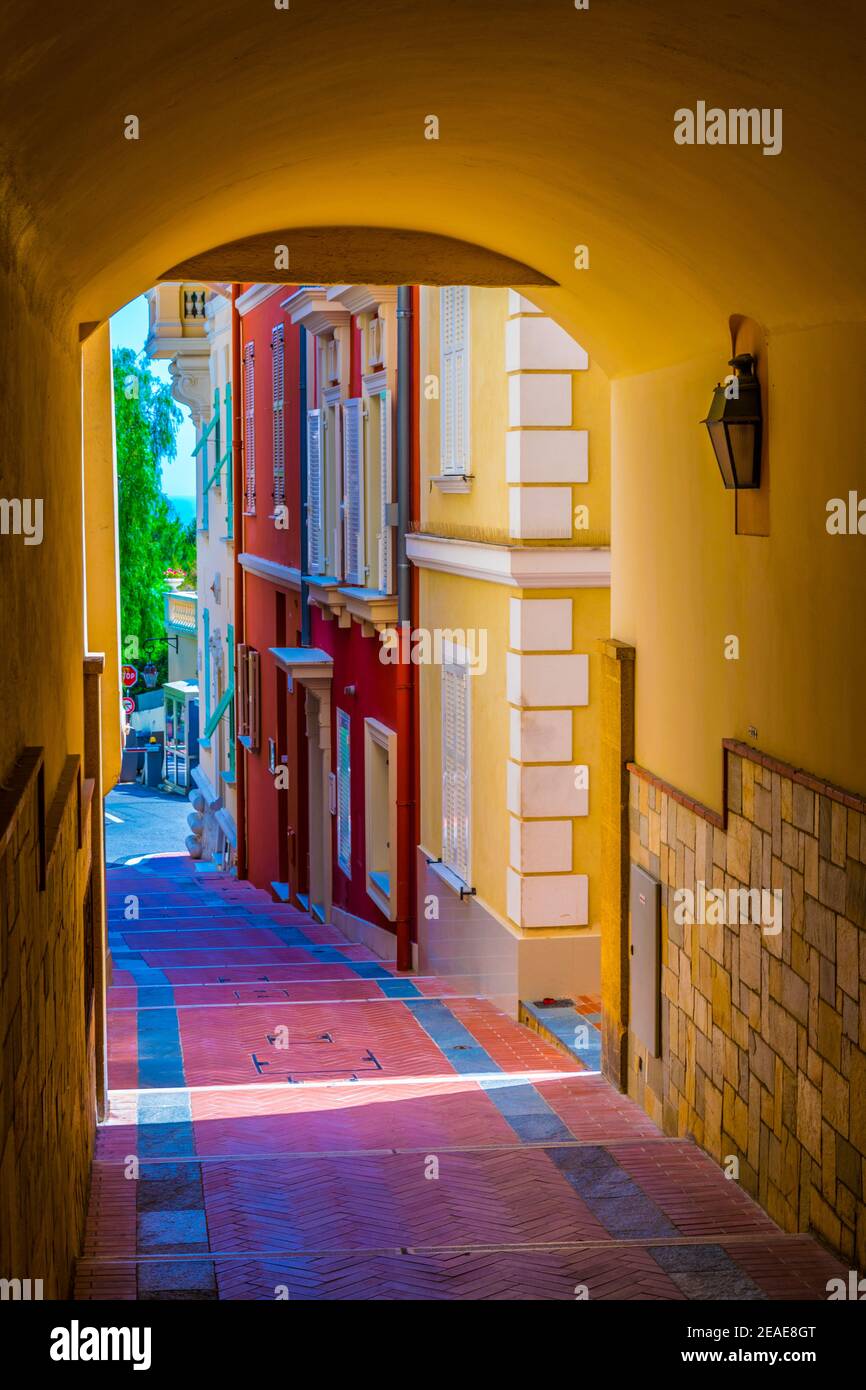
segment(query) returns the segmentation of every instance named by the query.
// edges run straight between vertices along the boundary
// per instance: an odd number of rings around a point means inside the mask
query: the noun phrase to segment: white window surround
[[[452,650],[444,650],[441,674],[441,765],[442,805],[441,862],[467,889],[471,884],[471,829],[472,751],[471,732],[472,676],[468,663],[456,659],[460,650],[456,645],[444,644]]]
[[[368,716],[365,720],[365,848],[366,892],[389,921],[395,920],[397,912],[398,858],[397,852],[398,756],[396,732],[375,719]],[[384,757],[387,761],[386,796],[388,806],[382,806],[382,769],[376,762]],[[382,886],[382,869],[387,864],[388,893]],[[386,836],[386,845],[381,843]]]
[[[440,290],[439,334],[440,338],[440,476],[455,475],[465,480],[470,474],[471,440],[470,291],[468,286],[443,286]]]
[[[351,725],[350,716],[344,710],[337,708],[337,767],[336,772],[337,852],[338,866],[346,877],[351,878],[351,762],[350,747]]]

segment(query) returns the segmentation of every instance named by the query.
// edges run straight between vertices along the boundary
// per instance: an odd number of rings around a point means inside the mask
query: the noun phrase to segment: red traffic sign
[[[128,713],[134,712],[136,707],[135,699],[130,696],[125,696],[122,702],[124,710]]]
[[[130,688],[137,684],[139,679],[138,669],[131,665],[123,665],[122,670],[122,683],[125,688]]]

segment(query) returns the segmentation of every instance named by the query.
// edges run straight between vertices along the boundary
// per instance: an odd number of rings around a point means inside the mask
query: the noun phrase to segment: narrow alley
[[[84,1252],[77,1266],[77,1299],[743,1299],[825,1299],[827,1280],[845,1272],[810,1236],[785,1233],[690,1140],[663,1137],[640,1108],[601,1078],[481,998],[467,996],[437,979],[403,975],[339,933],[225,875],[199,872],[184,854],[109,869],[109,917],[114,976],[109,995],[109,1117],[99,1131]]]

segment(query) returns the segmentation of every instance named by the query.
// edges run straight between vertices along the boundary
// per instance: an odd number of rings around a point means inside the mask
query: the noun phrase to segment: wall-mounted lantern
[[[725,487],[736,489],[757,489],[760,485],[762,418],[760,383],[754,373],[756,357],[746,351],[733,357],[729,364],[737,374],[725,384],[717,384],[707,418],[703,422],[707,427]]]

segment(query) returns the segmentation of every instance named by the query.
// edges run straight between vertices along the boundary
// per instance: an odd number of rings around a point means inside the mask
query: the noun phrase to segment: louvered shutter
[[[443,474],[464,474],[469,472],[469,361],[468,341],[469,319],[469,288],[464,286],[450,286],[442,288],[440,300],[441,370],[441,469]]]
[[[337,710],[337,833],[338,865],[347,876],[351,877],[351,769],[350,746],[350,716],[342,710]]]
[[[393,588],[393,531],[388,521],[388,508],[391,501],[392,477],[392,398],[390,390],[380,393],[379,414],[380,496],[380,531],[378,539],[378,581],[380,589],[389,595]]]
[[[364,586],[365,582],[364,509],[363,418],[363,401],[359,398],[354,398],[344,403],[343,457],[344,461],[344,520],[346,579],[351,584]]]
[[[255,435],[255,371],[254,342],[248,342],[245,346],[243,355],[244,373],[244,440],[245,482],[244,508],[247,513],[254,513],[256,502]]]
[[[340,500],[343,495],[342,482],[343,472],[342,449],[341,408],[339,404],[329,410],[324,422],[326,431],[333,434],[332,440],[325,436],[322,442],[323,470],[326,488],[333,488],[333,497]],[[343,546],[342,501],[335,507],[328,507],[326,511],[328,526],[333,522],[333,530],[331,536],[330,571],[338,580],[343,578]]]
[[[316,409],[307,412],[307,521],[308,567],[310,574],[321,574],[324,569],[323,523],[324,519],[321,411]]]
[[[465,883],[470,884],[470,795],[471,783],[470,708],[471,688],[468,667],[448,664],[442,667],[442,860]]]
[[[245,644],[238,643],[236,647],[236,675],[235,679],[236,697],[237,733],[238,737],[246,737],[249,733],[248,660],[249,647]]]
[[[273,498],[275,507],[284,505],[286,497],[285,472],[285,419],[284,346],[284,325],[280,324],[274,327],[272,334],[273,392]]]

